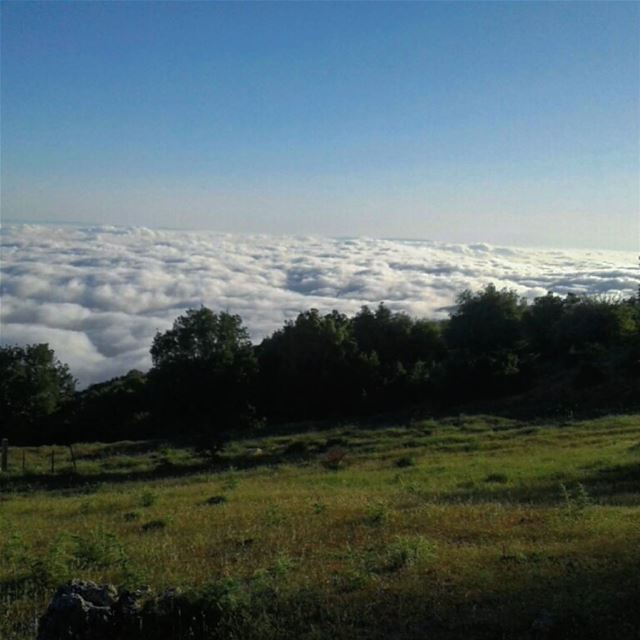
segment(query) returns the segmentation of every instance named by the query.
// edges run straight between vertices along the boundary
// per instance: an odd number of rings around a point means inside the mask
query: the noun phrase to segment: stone
[[[130,637],[125,633],[130,630],[140,630],[143,605],[150,592],[146,590],[128,591],[123,589],[120,593],[112,584],[100,585],[90,581],[73,580],[56,591],[47,610],[40,620],[37,640],[116,640],[120,637]]]

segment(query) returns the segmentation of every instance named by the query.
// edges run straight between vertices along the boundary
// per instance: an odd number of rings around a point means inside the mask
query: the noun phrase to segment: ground
[[[382,426],[301,427],[234,441],[215,462],[190,449],[154,442],[74,445],[75,471],[68,448],[58,446],[51,474],[51,447],[10,449],[10,471],[0,478],[0,639],[33,640],[36,623],[57,585],[73,577],[131,586],[149,585],[156,591],[178,587],[209,595],[221,612],[216,638],[396,638],[401,639],[587,638],[638,639],[640,629],[640,416],[626,415],[581,422],[522,423],[483,415]]]

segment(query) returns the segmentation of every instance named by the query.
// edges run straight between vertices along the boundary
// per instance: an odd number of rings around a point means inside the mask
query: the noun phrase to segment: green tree
[[[106,442],[127,439],[142,439],[152,435],[148,418],[147,376],[139,370],[130,370],[127,374],[102,382],[94,384],[76,394],[73,411],[69,417],[67,432],[68,438],[73,441],[92,439]]]
[[[516,350],[523,336],[522,318],[527,303],[512,290],[506,289],[498,290],[493,284],[489,284],[477,294],[467,290],[458,296],[456,309],[452,314],[446,330],[446,337],[449,348],[463,349],[476,354],[488,354],[502,350]]]
[[[356,357],[356,347],[352,336],[351,325],[348,317],[336,311],[322,315],[315,308],[298,315],[295,321],[291,321],[262,342],[258,350],[259,354],[261,387],[261,404],[271,415],[282,418],[319,417],[348,411],[359,402],[359,363]]]
[[[514,291],[507,289],[498,290],[492,283],[479,292],[464,291],[457,299],[457,306],[445,328],[445,336],[449,352],[446,365],[443,369],[441,381],[443,394],[450,400],[458,400],[473,397],[483,398],[515,391],[522,381],[520,359],[524,346],[523,319],[526,303]]]
[[[153,367],[149,373],[148,380],[152,410],[156,421],[162,423],[169,434],[194,433],[209,448],[214,448],[221,434],[252,424],[253,408],[251,403],[252,387],[257,369],[257,363],[248,333],[239,316],[224,312],[216,313],[205,307],[189,310],[175,320],[172,329],[155,335],[151,349]]]
[[[17,435],[24,439],[30,431],[41,426],[45,420],[52,416],[74,397],[75,381],[71,374],[67,365],[60,362],[48,344],[30,344],[24,347],[14,346],[0,347],[0,413],[2,421],[1,433],[10,437]]]

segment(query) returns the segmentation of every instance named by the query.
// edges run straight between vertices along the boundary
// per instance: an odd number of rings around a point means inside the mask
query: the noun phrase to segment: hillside
[[[640,416],[628,415],[583,422],[521,423],[483,415],[373,427],[338,426],[321,430],[313,427],[233,441],[215,461],[187,449],[150,441],[75,445],[75,472],[67,448],[57,447],[54,474],[50,473],[51,447],[11,449],[9,473],[1,478],[0,637],[7,640],[34,639],[34,621],[43,613],[56,587],[72,577],[130,586],[148,585],[157,592],[179,586],[203,610],[215,611],[215,628],[190,627],[184,620],[164,629],[170,638],[395,638],[400,639],[587,638],[637,639],[640,629],[638,568],[640,551]]]

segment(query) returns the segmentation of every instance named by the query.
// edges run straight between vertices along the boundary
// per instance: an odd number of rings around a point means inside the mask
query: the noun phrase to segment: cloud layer
[[[364,305],[384,301],[390,308],[421,316],[445,317],[457,294],[466,288],[477,289],[490,282],[514,289],[530,299],[550,290],[562,294],[568,291],[628,296],[635,292],[639,283],[635,253],[603,251],[557,251],[496,247],[484,244],[461,245],[421,241],[303,237],[250,236],[111,227],[71,228],[26,225],[1,228],[2,276],[1,343],[8,344],[48,342],[61,360],[68,363],[81,386],[123,373],[132,368],[147,369],[150,365],[148,351],[155,332],[165,330],[184,309],[203,305],[240,314],[255,340],[261,339],[301,311],[314,307],[326,312],[334,308],[351,314]]]

